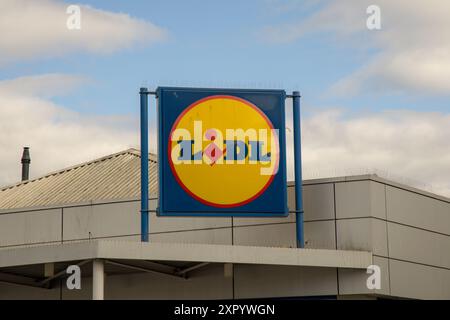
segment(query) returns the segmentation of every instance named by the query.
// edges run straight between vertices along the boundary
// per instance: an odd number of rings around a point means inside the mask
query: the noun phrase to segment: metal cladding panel
[[[289,247],[294,248],[296,246],[295,223],[284,223],[280,224],[268,224],[256,226],[247,226],[235,227],[233,233],[233,244],[237,245],[254,246],[277,247]]]
[[[376,217],[382,219],[386,219],[385,200],[385,194],[384,185],[380,183],[368,180],[363,181],[356,181],[340,182],[335,184],[336,200],[336,214],[338,219],[346,218],[367,217]]]
[[[178,232],[168,233],[150,234],[150,241],[154,242],[163,243],[190,243],[207,244],[232,245],[232,233],[231,228],[223,228],[221,229],[197,230],[182,231]]]
[[[450,236],[397,224],[388,222],[389,254],[391,258],[440,267],[450,269]]]
[[[332,183],[326,183],[328,184],[306,185],[303,186],[303,193],[304,215],[305,221],[326,220],[330,220],[335,219],[334,204],[334,192]],[[294,200],[294,187],[288,189],[291,193],[290,199]],[[295,201],[292,201],[292,205],[290,202],[290,206],[294,211],[295,207]]]
[[[235,279],[235,298],[240,299],[262,298],[312,296],[337,295],[336,269],[332,268],[316,268],[302,267],[302,268],[279,266],[267,266],[261,265],[257,266],[249,265],[235,265],[234,271]]]
[[[387,216],[388,220],[428,230],[450,235],[450,199],[436,198],[428,196],[391,186],[386,186],[386,194]]]
[[[281,90],[251,90],[172,88],[158,88],[157,93],[158,99],[159,138],[158,152],[160,173],[159,186],[160,192],[159,215],[188,216],[202,215],[207,216],[284,216],[288,215],[287,200],[285,142],[285,92]],[[220,115],[225,116],[223,112],[219,114],[214,114],[215,107],[205,104],[191,115],[190,110],[208,100],[219,99],[239,102],[229,105],[223,110],[231,110],[226,114],[232,114],[230,122],[239,121],[240,108],[235,105],[241,103],[254,109],[255,117],[265,119],[266,124],[273,129],[279,129],[277,143],[279,147],[278,169],[275,174],[270,174],[270,179],[253,197],[240,201],[223,204],[206,199],[186,185],[186,181],[179,177],[171,156],[172,136],[174,128],[186,118],[190,127],[196,120],[203,121],[207,118],[213,126],[218,126],[223,121]],[[217,189],[216,193],[228,197],[230,193],[222,190],[221,181],[210,181],[209,189]],[[228,176],[224,173],[219,177],[228,181],[232,178],[237,187],[244,177],[238,176]],[[203,148],[200,153],[200,162],[206,151]],[[219,146],[220,151],[228,155],[228,151]],[[197,175],[187,180],[192,181],[199,179]],[[180,151],[180,157],[184,157],[184,151]],[[191,145],[188,140],[188,147],[191,151]],[[223,166],[232,164],[219,164]],[[210,170],[215,170],[218,165]],[[239,141],[235,141],[235,147]],[[203,166],[209,170],[209,166]],[[196,154],[194,150],[192,157]]]
[[[390,262],[390,269],[391,295],[401,297],[416,299],[450,299],[450,270],[429,266],[390,259],[389,264]]]
[[[0,246],[8,246],[41,243],[61,241],[61,209],[50,209],[52,210],[30,211],[18,213],[6,214],[0,214]]]
[[[321,220],[334,220],[335,216],[334,209],[334,202],[333,183],[324,183],[326,184],[308,185],[304,185],[302,189],[304,210],[305,223],[307,222]],[[289,185],[287,189],[288,205],[290,212],[287,218],[286,217],[278,218],[270,217],[272,218],[262,218],[258,217],[252,218],[247,217],[243,218],[237,217],[233,219],[233,225],[236,226],[250,225],[267,224],[292,222],[295,223],[295,189],[293,185]]]
[[[307,221],[304,226],[305,234],[305,248],[318,249],[336,249],[335,221]]]
[[[364,218],[358,219],[350,219],[338,220],[336,225],[337,229],[338,249],[347,250],[367,250],[373,252],[374,254],[387,257],[388,255],[386,222],[375,218]]]
[[[150,218],[151,234],[158,233],[176,232],[180,231],[191,230],[214,229],[221,228],[231,228],[231,218],[227,217],[212,217],[208,218],[200,217],[178,217],[175,219],[172,217],[159,217],[155,215],[151,215]]]
[[[367,272],[367,270],[342,269],[338,269],[339,293],[341,295],[368,294],[390,295],[390,286],[389,263],[389,259],[375,256],[373,258],[373,264],[380,267],[380,288],[368,289],[367,284],[367,280],[370,275]]]
[[[134,235],[139,234],[139,202],[130,202],[103,204],[91,206],[84,206],[68,208],[64,209],[63,233],[64,237],[64,241],[73,240],[112,237]]]

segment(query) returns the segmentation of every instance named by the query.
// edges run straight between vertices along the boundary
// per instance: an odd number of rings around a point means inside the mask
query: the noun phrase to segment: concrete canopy
[[[98,259],[125,260],[172,261],[219,263],[254,264],[290,266],[307,266],[364,269],[372,263],[372,253],[364,251],[282,248],[268,247],[260,247],[229,245],[196,244],[176,243],[145,243],[126,241],[96,240],[95,241],[75,242],[59,244],[37,245],[22,247],[0,249],[0,267],[9,267],[38,264],[70,261]]]

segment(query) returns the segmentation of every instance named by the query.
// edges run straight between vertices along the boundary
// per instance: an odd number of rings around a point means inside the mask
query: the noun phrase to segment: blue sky
[[[93,81],[68,96],[58,97],[54,100],[71,109],[84,113],[107,114],[128,114],[137,112],[136,93],[141,84],[153,87],[160,85],[215,86],[276,87],[291,91],[297,89],[302,92],[304,103],[309,106],[320,107],[340,106],[356,112],[361,111],[398,108],[414,110],[441,111],[448,108],[448,97],[432,96],[418,92],[362,92],[356,96],[345,97],[329,94],[328,90],[335,82],[363,66],[373,55],[375,50],[358,49],[358,44],[349,45],[330,40],[326,33],[308,35],[301,39],[287,43],[272,43],[260,35],[266,27],[304,19],[322,5],[287,5],[289,1],[140,1],[99,0],[83,2],[96,8],[119,13],[126,13],[133,17],[150,21],[168,31],[168,38],[152,46],[142,45],[111,54],[101,56],[76,52],[61,57],[34,61],[17,62],[2,71],[2,79],[18,77],[24,74],[58,73],[81,74]],[[362,11],[361,22],[366,20]]]
[[[449,1],[431,0],[426,9],[420,0],[375,1],[381,10],[381,30],[368,30],[366,26],[368,0],[297,0],[202,1],[81,0],[81,31],[68,31],[65,25],[68,15],[64,10],[73,2],[56,0],[3,0],[0,17],[6,26],[0,33],[0,129],[22,133],[0,137],[0,159],[5,168],[15,168],[17,146],[31,144],[35,158],[34,173],[38,175],[131,146],[138,147],[138,90],[142,85],[155,89],[158,85],[216,87],[276,88],[302,91],[304,166],[306,177],[351,174],[355,172],[380,170],[390,177],[404,177],[443,194],[450,194],[450,151],[448,147],[450,136],[450,45],[444,40],[450,38]],[[16,171],[4,170],[0,174],[0,182],[14,182]],[[59,155],[66,146],[76,151],[69,160]]]

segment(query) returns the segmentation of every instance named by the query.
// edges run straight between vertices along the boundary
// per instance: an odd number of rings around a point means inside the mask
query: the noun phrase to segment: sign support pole
[[[304,248],[303,208],[302,193],[302,169],[301,162],[302,164],[301,153],[301,126],[300,119],[301,121],[300,112],[300,94],[298,91],[294,91],[292,95],[293,101],[293,115],[294,137],[294,158],[295,180],[295,193],[296,211],[296,228],[297,248]]]
[[[141,150],[141,242],[149,242],[148,232],[149,234],[148,203],[149,199],[148,188],[149,179],[148,178],[149,175],[148,170],[149,163],[148,142],[148,92],[146,88],[140,88],[140,126],[141,132],[140,136]]]

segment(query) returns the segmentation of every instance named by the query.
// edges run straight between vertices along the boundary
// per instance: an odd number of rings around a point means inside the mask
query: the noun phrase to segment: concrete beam
[[[372,264],[372,252],[363,251],[284,248],[228,245],[161,243],[146,243],[127,241],[97,240],[91,241],[46,245],[37,245],[26,247],[4,248],[0,250],[0,267],[6,267],[90,259],[127,260],[170,261],[195,262],[249,264],[323,267],[365,269]]]

